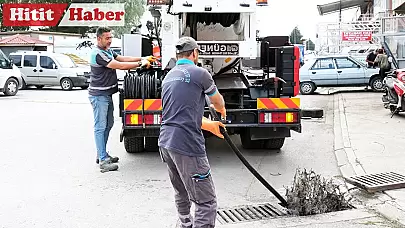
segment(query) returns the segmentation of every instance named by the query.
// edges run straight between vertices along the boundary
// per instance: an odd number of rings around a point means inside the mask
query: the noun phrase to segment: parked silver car
[[[356,86],[370,86],[373,90],[378,91],[383,88],[383,81],[379,74],[379,68],[369,68],[363,63],[348,55],[338,55],[336,56],[317,56],[307,61],[300,69],[300,90],[301,94],[312,94],[318,87],[333,87]]]
[[[56,86],[60,85],[63,90],[71,90],[75,87],[80,87],[83,89],[88,89],[90,78],[90,67],[80,67],[67,55],[49,52],[33,51],[19,51],[17,52],[10,53],[9,58],[13,60],[13,63],[20,69],[23,79],[23,88],[30,86],[35,86],[38,88],[42,88],[45,86]]]

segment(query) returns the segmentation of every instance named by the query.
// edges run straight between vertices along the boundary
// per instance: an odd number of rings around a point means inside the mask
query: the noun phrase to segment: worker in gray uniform
[[[224,101],[208,71],[200,67],[196,66],[200,50],[195,40],[190,37],[182,37],[176,45],[176,55],[177,59],[176,66],[169,71],[162,83],[162,121],[159,139],[160,152],[162,159],[167,165],[170,179],[175,192],[175,200],[182,228],[208,228],[215,227],[217,208],[217,202],[214,184],[212,179],[210,167],[205,148],[205,140],[201,129],[206,130],[221,138],[220,126],[225,127],[220,121],[212,121],[203,117],[206,94],[215,108],[225,119],[226,113]],[[195,204],[196,209],[194,219],[190,213],[191,201]]]
[[[99,163],[100,169],[101,172],[116,171],[118,167],[117,163],[119,159],[118,157],[112,156],[107,152],[106,147],[110,131],[112,129],[114,122],[114,107],[112,95],[118,92],[118,81],[116,71],[116,69],[125,70],[133,69],[139,67],[148,67],[153,60],[153,56],[143,57],[145,58],[117,55],[110,47],[112,40],[111,28],[105,27],[99,27],[96,32],[97,36],[97,46],[92,51],[90,55],[90,67],[91,69],[89,91],[89,100],[93,108],[94,124],[94,135],[97,153],[96,163]]]

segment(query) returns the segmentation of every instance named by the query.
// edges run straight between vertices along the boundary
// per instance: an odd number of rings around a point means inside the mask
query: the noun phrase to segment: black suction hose
[[[281,201],[280,205],[284,207],[287,207],[287,202],[270,184],[255,170],[245,158],[240,151],[233,142],[230,137],[225,128],[221,127],[220,126],[220,131],[224,138],[228,144],[230,146],[237,156],[249,171],[270,191]],[[213,117],[215,121],[220,121],[220,120],[215,110],[210,106],[210,102],[209,97],[206,96],[206,101],[208,105],[210,112]]]
[[[159,98],[159,89],[160,81],[157,76],[155,72],[128,72],[124,78],[124,99],[155,99]]]

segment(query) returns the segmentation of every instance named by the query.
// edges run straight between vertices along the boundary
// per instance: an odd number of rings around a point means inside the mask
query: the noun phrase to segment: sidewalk
[[[383,108],[379,101],[381,94],[371,93],[330,94],[333,99],[333,115],[335,142],[335,151],[339,167],[343,176],[388,171],[395,171],[399,173],[405,173],[405,166],[401,167],[401,163],[395,160],[404,161],[405,154],[401,154],[400,147],[404,148],[405,141],[399,143],[395,140],[401,140],[400,129],[396,131],[391,129],[394,123],[405,120],[405,114],[403,120],[396,118],[390,119],[389,112]],[[310,216],[284,217],[247,222],[228,224],[221,224],[217,221],[216,228],[263,228],[286,228],[290,227],[303,228],[363,228],[376,227],[380,228],[387,227],[404,227],[405,214],[399,207],[405,208],[405,204],[401,204],[405,196],[405,190],[390,191],[385,194],[378,194],[370,195],[349,184],[351,194],[355,195],[354,209]],[[350,99],[350,104],[344,101],[345,96]],[[381,150],[384,146],[376,147],[379,145],[385,145],[385,150]],[[312,99],[321,98],[313,95]],[[386,122],[393,122],[387,126]],[[366,206],[362,202],[367,202]],[[368,102],[363,104],[364,100]]]
[[[405,122],[405,115],[391,117],[390,111],[384,108],[381,99],[382,93],[359,92],[361,93],[342,93],[334,95],[334,117],[335,153],[342,175],[346,177],[356,175],[360,175],[387,172],[396,172],[405,176],[405,154],[404,150],[405,146],[405,131],[403,127]],[[358,198],[366,201],[366,205],[377,212],[391,220],[398,222],[405,226],[405,189],[385,191],[384,193],[368,194],[356,188],[350,191]]]

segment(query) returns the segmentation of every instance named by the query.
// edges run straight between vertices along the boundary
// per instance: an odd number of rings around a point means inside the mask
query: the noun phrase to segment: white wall
[[[387,10],[389,5],[388,2],[390,0],[374,0],[374,14],[376,17],[379,13],[386,12]]]
[[[63,42],[69,40],[77,40],[78,38],[79,37],[71,36],[58,35],[46,34],[39,34],[37,38],[40,40],[47,42],[49,42],[55,44],[59,42]],[[54,51],[54,47],[52,46],[48,46],[48,51],[52,52]]]

